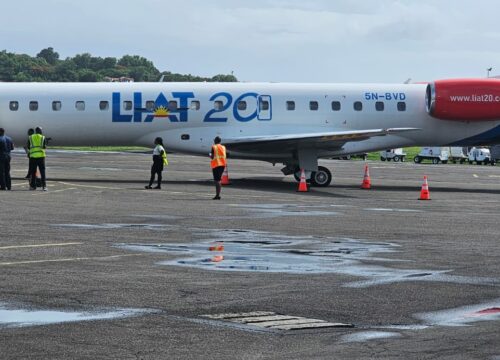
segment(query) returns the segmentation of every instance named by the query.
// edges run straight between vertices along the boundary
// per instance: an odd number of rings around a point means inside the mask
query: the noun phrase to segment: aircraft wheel
[[[317,171],[312,173],[311,178],[311,184],[315,186],[322,187],[326,187],[330,184],[332,179],[332,175],[330,171],[325,167],[321,166],[319,166]]]

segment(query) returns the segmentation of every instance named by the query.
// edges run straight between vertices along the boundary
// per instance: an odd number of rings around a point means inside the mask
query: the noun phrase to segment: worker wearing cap
[[[221,200],[220,194],[221,190],[221,180],[224,170],[226,166],[226,150],[225,146],[221,144],[221,139],[218,135],[214,139],[214,145],[212,146],[212,150],[210,154],[211,160],[212,158],[211,165],[212,171],[216,189],[216,194],[213,200]]]
[[[10,161],[11,163],[11,152],[14,148],[12,140],[10,137],[5,135],[5,130],[2,128],[0,128],[0,190],[11,190]]]
[[[47,144],[47,141],[40,127],[36,127],[35,133],[29,137],[29,143],[28,145],[29,149],[30,163],[30,167],[31,167],[29,171],[31,176],[30,186],[30,190],[36,190],[36,173],[38,167],[41,177],[43,191],[47,191],[46,183],[45,164],[46,153],[45,152]]]

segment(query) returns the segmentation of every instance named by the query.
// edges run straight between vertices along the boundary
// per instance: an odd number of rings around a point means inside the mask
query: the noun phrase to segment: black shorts
[[[221,181],[221,178],[225,168],[225,166],[220,166],[212,169],[214,181]]]

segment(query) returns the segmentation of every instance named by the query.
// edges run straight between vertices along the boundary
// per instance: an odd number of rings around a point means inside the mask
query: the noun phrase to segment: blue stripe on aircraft
[[[483,133],[467,138],[448,144],[451,146],[471,146],[487,144],[500,143],[500,125]]]

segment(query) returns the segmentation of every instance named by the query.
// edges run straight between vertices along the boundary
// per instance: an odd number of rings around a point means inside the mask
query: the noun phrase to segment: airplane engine
[[[428,113],[435,118],[446,120],[471,121],[500,120],[500,79],[454,79],[452,80],[439,80],[428,84],[426,92],[426,108]]]

